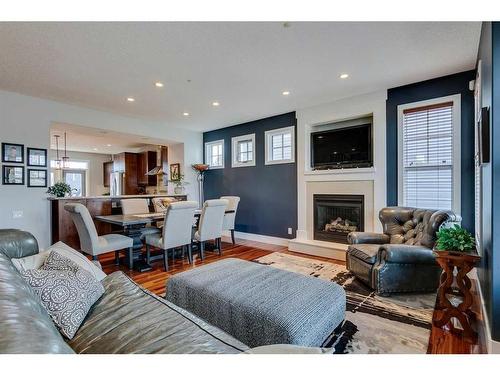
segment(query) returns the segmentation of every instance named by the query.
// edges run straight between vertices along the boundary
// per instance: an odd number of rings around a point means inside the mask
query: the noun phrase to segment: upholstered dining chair
[[[184,254],[185,249],[188,248],[188,259],[190,264],[192,264],[192,224],[195,211],[199,204],[194,201],[184,201],[182,202],[175,202],[168,205],[165,212],[165,217],[162,234],[150,234],[145,237],[147,262],[149,263],[150,257],[150,250],[151,246],[164,250],[163,258],[165,271],[168,271],[168,254],[169,250],[173,250],[181,246]]]
[[[197,230],[194,235],[194,240],[198,242],[201,261],[204,260],[205,241],[215,240],[215,244],[219,254],[222,255],[222,243],[221,239],[222,235],[222,229],[225,212],[229,202],[225,199],[215,199],[211,200],[208,200],[204,202]]]
[[[149,213],[149,208],[147,199],[139,198],[135,198],[133,199],[123,199],[120,201],[122,209],[122,215],[131,215]],[[160,233],[160,229],[153,226],[149,225],[141,229],[141,240],[144,240],[145,236],[149,234],[155,234]]]
[[[68,211],[77,229],[80,241],[80,247],[81,251],[92,256],[92,260],[97,260],[98,255],[110,252],[115,250],[115,261],[118,265],[119,259],[119,250],[126,249],[128,250],[129,269],[133,269],[133,239],[124,235],[116,234],[107,234],[99,237],[91,216],[87,208],[83,205],[79,203],[67,203],[63,208]]]
[[[240,197],[236,196],[223,196],[219,199],[225,199],[229,202],[226,210],[235,212],[231,213],[226,213],[224,217],[223,224],[223,231],[230,231],[231,235],[232,244],[235,245],[235,238],[234,234],[235,228],[235,219],[238,207],[240,201]]]

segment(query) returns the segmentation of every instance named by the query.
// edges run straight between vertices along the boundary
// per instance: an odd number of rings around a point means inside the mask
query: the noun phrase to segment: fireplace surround
[[[364,231],[364,195],[339,194],[313,194],[313,201],[314,229],[314,240],[334,242],[347,244],[347,234],[352,231]]]

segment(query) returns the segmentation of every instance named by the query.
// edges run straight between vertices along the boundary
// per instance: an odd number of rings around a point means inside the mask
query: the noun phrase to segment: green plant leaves
[[[436,244],[435,249],[439,251],[447,251],[470,252],[475,249],[475,240],[473,236],[465,229],[456,224],[449,228],[441,228],[437,234],[438,238]]]

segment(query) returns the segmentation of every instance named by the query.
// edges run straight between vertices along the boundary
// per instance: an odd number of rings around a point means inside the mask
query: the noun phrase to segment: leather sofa
[[[439,284],[441,269],[436,262],[432,249],[436,240],[438,231],[441,226],[461,222],[461,217],[450,211],[421,209],[406,207],[385,207],[378,214],[383,227],[383,233],[351,232],[348,236],[349,244],[346,257],[347,269],[363,282],[375,290],[377,294],[386,296],[392,293],[417,292],[432,292],[436,290]]]
[[[74,337],[71,341],[63,339],[47,312],[29,286],[24,281],[13,264],[10,258],[20,258],[38,253],[39,249],[36,239],[27,232],[10,229],[0,229],[0,353],[240,353],[250,349],[246,345],[194,315],[167,301],[152,294],[135,283],[122,272],[114,272],[102,281],[106,293],[94,305]]]

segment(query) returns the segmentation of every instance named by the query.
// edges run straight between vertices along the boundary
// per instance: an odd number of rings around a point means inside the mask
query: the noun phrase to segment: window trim
[[[209,142],[205,142],[205,150],[204,154],[205,158],[205,163],[208,164],[210,169],[221,169],[225,168],[225,154],[224,139],[220,139],[220,140],[211,141]],[[211,156],[211,147],[214,145],[219,145],[219,143],[222,147],[221,165],[219,166],[213,166],[210,164]],[[209,150],[210,152],[210,158],[209,155]]]
[[[231,138],[232,148],[232,154],[231,158],[232,162],[232,168],[245,167],[251,167],[256,165],[256,150],[255,133],[234,137]],[[253,160],[249,162],[239,162],[238,159],[237,144],[242,141],[251,141],[252,143],[253,156]]]
[[[456,214],[461,214],[461,94],[446,96],[427,100],[403,104],[397,106],[398,116],[398,206],[406,206],[404,197],[403,176],[403,159],[404,155],[403,150],[403,129],[404,111],[410,109],[418,107],[430,106],[447,102],[453,102],[453,155],[452,182],[453,186],[452,209]]]
[[[266,131],[265,132],[265,165],[284,164],[295,163],[295,125]],[[272,152],[272,138],[274,135],[287,133],[288,131],[291,135],[291,159],[275,160],[271,160]]]

